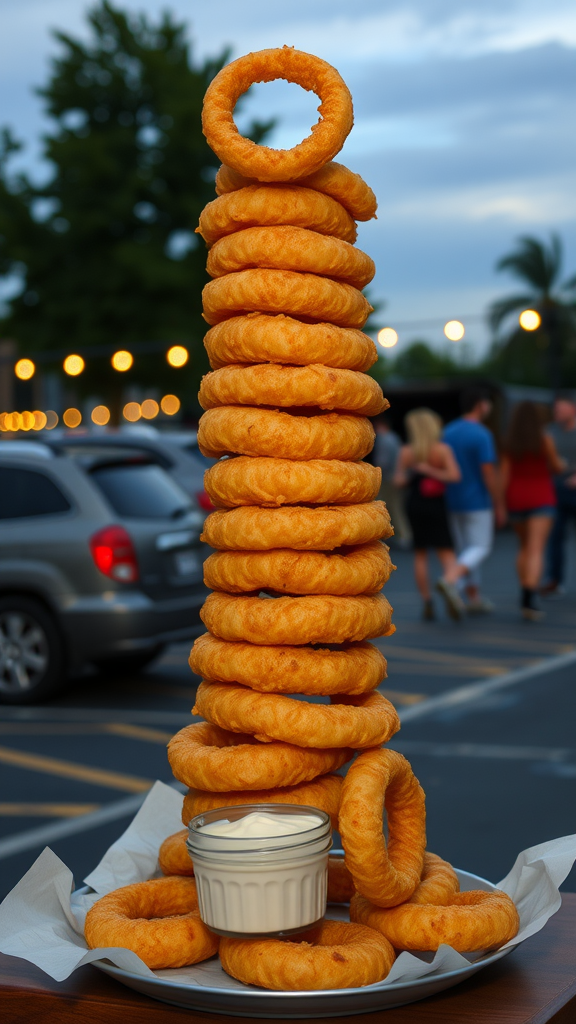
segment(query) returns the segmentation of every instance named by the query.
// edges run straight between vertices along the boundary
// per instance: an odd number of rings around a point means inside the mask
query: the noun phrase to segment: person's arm
[[[429,462],[422,462],[415,465],[416,471],[444,483],[455,483],[461,481],[461,472],[452,449],[448,444],[442,443],[438,445],[437,450],[443,463],[441,467],[435,466]]]
[[[411,453],[409,445],[404,445],[400,450],[394,474],[392,480],[393,484],[398,487],[404,487],[408,482],[408,473],[407,471],[411,461]]]
[[[568,466],[566,462],[558,453],[553,438],[548,434],[544,434],[544,449],[549,469],[554,475],[558,475],[564,472]]]
[[[504,497],[504,490],[501,477],[497,467],[493,462],[487,462],[480,465],[481,473],[486,487],[490,495],[494,507],[496,522],[497,526],[503,526],[507,518],[507,512]]]

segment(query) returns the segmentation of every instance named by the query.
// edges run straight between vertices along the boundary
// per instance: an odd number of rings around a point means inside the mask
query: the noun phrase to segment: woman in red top
[[[562,471],[563,465],[551,437],[544,433],[539,409],[533,402],[525,401],[518,404],[513,411],[502,463],[502,482],[509,519],[518,537],[520,546],[517,557],[517,570],[522,590],[521,611],[525,619],[534,621],[541,618],[543,614],[538,607],[536,594],[542,572],[544,552],[555,514],[556,497],[551,475]]]

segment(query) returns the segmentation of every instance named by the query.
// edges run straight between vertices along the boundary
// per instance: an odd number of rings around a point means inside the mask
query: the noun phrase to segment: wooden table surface
[[[468,981],[434,997],[402,1007],[344,1018],[323,1018],[327,1022],[398,1024],[571,1024],[576,1024],[576,894],[564,894],[562,908],[542,930],[501,961],[487,968]],[[0,1020],[5,1024],[159,1024],[188,1020],[211,1024],[226,1024],[244,1019],[172,1007],[133,992],[91,966],[82,967],[63,983],[57,983],[24,960],[0,955]]]

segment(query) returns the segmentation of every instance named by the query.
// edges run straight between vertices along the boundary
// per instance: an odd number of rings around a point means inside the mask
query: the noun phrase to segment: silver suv
[[[193,636],[205,591],[202,583],[204,548],[198,543],[204,515],[190,504],[190,496],[152,459],[131,447],[110,449],[95,443],[65,455],[43,444],[14,441],[0,443],[0,703],[32,703],[55,691],[67,677],[88,662],[116,670],[133,671],[144,666],[159,654],[165,644]]]

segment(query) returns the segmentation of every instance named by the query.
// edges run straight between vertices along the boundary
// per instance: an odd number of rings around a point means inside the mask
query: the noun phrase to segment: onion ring
[[[375,194],[359,175],[340,163],[330,161],[313,174],[297,179],[300,185],[326,194],[339,201],[356,221],[367,221],[376,217],[377,203]],[[215,185],[218,196],[257,183],[256,179],[246,177],[224,164],[217,171]]]
[[[238,191],[221,196],[206,205],[200,214],[199,225],[197,230],[209,247],[223,237],[247,228],[283,225],[305,228],[323,235],[333,236],[353,244],[358,236],[355,222],[341,204],[324,194],[295,185],[261,186],[248,186]]]
[[[116,947],[131,949],[152,969],[176,968],[206,960],[218,951],[219,937],[210,931],[200,918],[194,878],[167,877],[132,884],[110,892],[95,903],[88,912],[85,923],[85,936],[89,948]]]
[[[203,317],[211,326],[239,314],[248,314],[252,312],[277,314],[281,313],[312,322],[328,321],[334,325],[346,328],[362,328],[373,308],[363,294],[352,286],[317,275],[270,269],[253,269],[236,272],[208,282],[202,291]]]
[[[386,546],[377,541],[358,547],[350,547],[343,553],[336,554],[317,551],[298,552],[288,549],[278,549],[264,552],[244,551],[214,552],[204,563],[204,583],[209,589],[231,593],[251,592],[266,589],[289,594],[321,594],[344,595],[375,594],[381,590],[394,568]]]
[[[206,632],[195,641],[189,659],[191,670],[200,676],[213,681],[236,682],[261,692],[315,694],[327,695],[343,693],[357,695],[373,691],[386,677],[386,659],[376,647],[369,643],[346,644],[337,649],[302,647],[253,645],[249,643],[224,641]]]
[[[356,891],[351,874],[345,864],[344,858],[339,856],[330,855],[328,859],[328,875],[327,898],[327,903],[349,903]]]
[[[211,366],[215,369],[230,363],[259,363],[267,361],[283,364],[304,365],[320,363],[330,367],[343,368],[365,372],[377,361],[378,355],[374,341],[359,330],[342,328],[330,323],[315,323],[307,324],[282,314],[272,316],[252,312],[245,316],[235,316],[211,328],[204,337],[204,343]]]
[[[345,861],[353,877],[358,892],[380,907],[395,906],[409,898],[419,884],[423,869],[426,842],[425,827],[425,796],[407,760],[397,751],[386,749],[367,751],[360,755],[348,771],[343,787],[339,819],[339,828],[345,853]],[[389,842],[387,850],[382,824],[384,806],[387,813]]]
[[[354,504],[373,501],[379,492],[382,470],[365,462],[344,462],[336,460],[313,460],[301,462],[275,458],[252,458],[243,456],[220,461],[207,470],[204,477],[205,488],[215,507],[232,507],[246,505],[256,505],[272,507],[295,504]]]
[[[338,811],[343,778],[339,775],[327,774],[306,782],[286,787],[262,790],[213,793],[191,788],[184,798],[182,813],[183,824],[188,825],[191,819],[197,815],[216,808],[233,806],[241,804],[282,803],[311,806],[324,811],[331,817],[333,828],[337,829]]]
[[[210,248],[206,268],[210,277],[215,278],[246,269],[263,268],[312,273],[337,279],[361,290],[374,278],[375,266],[371,258],[361,250],[338,238],[302,227],[285,225],[248,227],[221,238]]]
[[[313,747],[319,749],[342,747],[362,749],[379,745],[388,741],[400,727],[398,715],[393,705],[377,691],[354,697],[340,695],[332,697],[330,705],[305,702],[277,694],[263,694],[237,684],[203,681],[197,691],[193,713],[228,731],[253,735],[263,744],[278,740],[304,748]]]
[[[372,449],[375,435],[372,425],[366,417],[331,412],[307,416],[295,416],[288,412],[249,406],[228,405],[210,409],[200,419],[198,430],[198,447],[205,456],[218,458],[225,454],[239,454],[253,456],[275,457],[301,461],[316,459],[360,460]]]
[[[459,892],[460,886],[458,877],[451,864],[431,852],[426,851],[424,857],[424,864],[420,882],[411,897],[406,902],[413,904],[432,904],[437,905],[449,903],[453,894]]]
[[[287,366],[266,363],[252,366],[230,365],[209,373],[202,378],[198,401],[204,409],[230,405],[289,407],[312,407],[328,410],[346,411],[370,417],[378,415],[390,406],[377,382],[367,374],[345,369],[336,369],[319,364],[304,366]]]
[[[188,830],[184,829],[167,837],[160,846],[158,858],[160,869],[164,875],[194,876],[193,864],[186,845]]]
[[[221,160],[240,172],[264,181],[293,180],[317,170],[340,151],[353,124],[352,98],[346,85],[336,69],[316,56],[285,46],[251,53],[237,59],[220,70],[210,84],[205,95],[202,116],[203,131],[209,145]],[[307,91],[313,91],[321,100],[319,120],[308,137],[291,150],[279,150],[259,145],[239,135],[233,120],[233,112],[238,99],[253,83],[273,81],[280,78],[299,85]]]
[[[391,536],[393,532],[385,502],[378,501],[357,505],[310,508],[296,506],[273,509],[244,506],[224,511],[216,511],[210,514],[205,521],[200,539],[211,547],[221,550],[268,550],[278,548],[288,543],[291,550],[333,550],[340,547],[366,543]]]
[[[362,640],[390,634],[393,630],[391,623],[392,608],[384,596],[337,597],[329,595],[308,595],[300,597],[280,597],[276,599],[265,599],[255,596],[239,596],[215,592],[208,596],[200,611],[200,615],[208,630],[214,635],[226,640],[244,640],[254,644],[280,644],[337,643]]]
[[[205,722],[186,726],[174,736],[168,745],[168,757],[174,776],[189,787],[218,792],[241,790],[256,790],[294,785],[300,782],[310,781],[318,776],[338,769],[352,757],[352,751],[347,749],[305,749],[285,743],[258,744],[251,736],[228,732]]]
[[[461,952],[493,949],[510,940],[517,934],[519,926],[519,915],[513,901],[507,894],[499,890],[490,892],[473,890],[453,894],[439,906],[432,903],[415,904],[411,901],[386,909],[375,906],[358,894],[353,897],[351,903],[351,918],[383,933],[397,950],[434,951],[443,943]]]
[[[277,939],[248,939],[222,938],[219,949],[222,966],[227,973],[241,982],[273,990],[298,991],[360,987],[380,981],[387,976],[395,958],[393,948],[379,932],[361,925],[325,919],[319,927],[308,934],[309,941],[285,941]]]

